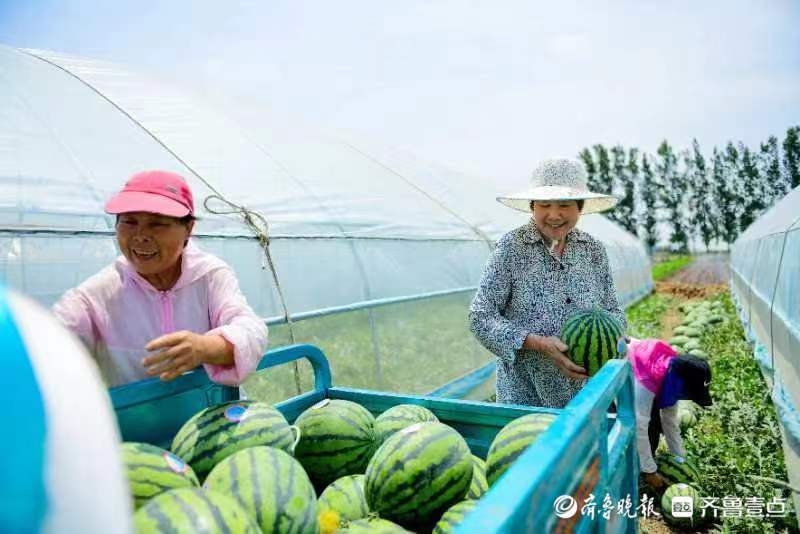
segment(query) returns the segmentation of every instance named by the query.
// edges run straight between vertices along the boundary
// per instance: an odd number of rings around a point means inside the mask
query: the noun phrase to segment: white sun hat
[[[578,160],[568,159],[549,159],[541,161],[534,169],[530,181],[530,185],[526,190],[497,198],[500,203],[517,210],[530,213],[530,201],[583,200],[584,204],[581,214],[601,212],[612,208],[618,203],[619,199],[612,195],[596,193],[589,190],[587,184],[587,174],[584,164]]]

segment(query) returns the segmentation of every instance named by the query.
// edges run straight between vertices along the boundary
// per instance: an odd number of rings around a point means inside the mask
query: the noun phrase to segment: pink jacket
[[[656,339],[631,339],[627,349],[635,379],[655,395],[659,392],[668,369],[670,360],[678,354],[667,342]]]
[[[240,290],[234,271],[222,260],[197,248],[190,240],[182,255],[182,272],[174,287],[166,291],[159,291],[138,274],[123,256],[76,288],[68,290],[54,306],[53,310],[62,323],[78,335],[92,352],[109,387],[149,378],[140,362],[147,353],[144,347],[150,341],[162,335],[181,330],[188,330],[196,333],[221,335],[234,346],[234,365],[228,367],[213,365],[204,366],[210,378],[216,382],[231,385],[238,385],[254,371],[267,345],[267,327],[250,307]]]

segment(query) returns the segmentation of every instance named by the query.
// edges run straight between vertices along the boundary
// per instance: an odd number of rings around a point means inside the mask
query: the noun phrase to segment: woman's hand
[[[202,335],[189,331],[179,331],[162,336],[151,341],[144,348],[149,351],[159,351],[154,354],[149,355],[142,360],[142,365],[147,368],[146,373],[151,376],[159,375],[161,380],[168,381],[205,363],[224,365],[230,365],[233,361],[233,346],[220,335]]]
[[[565,376],[575,379],[588,379],[585,369],[572,362],[566,354],[568,347],[558,337],[552,336],[545,337],[529,334],[523,344],[523,348],[534,350],[543,354],[552,360],[553,362]]]

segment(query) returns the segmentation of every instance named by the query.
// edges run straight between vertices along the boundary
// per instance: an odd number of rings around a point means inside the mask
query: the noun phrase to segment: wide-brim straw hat
[[[584,164],[578,160],[566,159],[548,159],[539,163],[533,171],[528,188],[519,192],[496,198],[500,203],[517,210],[530,213],[530,202],[535,201],[584,200],[582,214],[602,212],[612,208],[620,201],[616,196],[592,192],[587,187],[587,174]]]

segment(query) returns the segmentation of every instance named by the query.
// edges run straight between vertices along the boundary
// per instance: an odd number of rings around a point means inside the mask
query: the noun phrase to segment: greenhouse
[[[246,126],[174,88],[114,64],[48,52],[0,47],[0,280],[49,306],[63,293],[113,261],[117,254],[112,217],[103,213],[104,201],[134,172],[155,167],[178,172],[189,180],[200,211],[194,237],[201,247],[223,258],[234,268],[250,305],[271,326],[270,347],[302,341],[318,345],[329,356],[336,385],[485,399],[493,390],[493,356],[477,343],[467,328],[466,313],[489,252],[501,234],[524,223],[526,218],[494,201],[507,187],[465,175],[371,143],[338,139],[274,123],[255,112]],[[606,244],[619,297],[626,307],[650,292],[653,286],[648,257],[641,241],[600,215],[586,215],[578,224]],[[293,394],[296,385],[286,370],[284,376],[256,377],[245,387],[250,395],[278,400]],[[763,224],[757,237],[782,231],[765,239],[742,242],[740,249],[775,242],[777,256],[758,255],[777,262],[784,237],[791,242],[788,204],[778,227]],[[770,299],[756,302],[748,291],[745,302],[766,313],[768,334]],[[777,366],[790,348],[776,341],[773,347]],[[797,255],[784,261],[781,273],[796,272]],[[303,385],[308,387],[309,369],[300,369]],[[778,287],[791,279],[782,275]],[[757,255],[740,253],[750,261]]]
[[[786,465],[790,480],[796,487],[800,485],[800,373],[797,360],[800,353],[800,280],[800,188],[796,188],[749,227],[736,242],[731,253],[731,289],[746,334],[753,345],[755,356],[769,386],[781,428]]]

